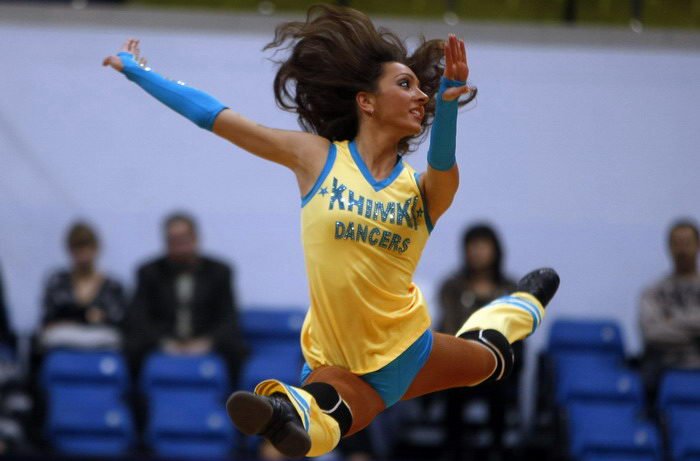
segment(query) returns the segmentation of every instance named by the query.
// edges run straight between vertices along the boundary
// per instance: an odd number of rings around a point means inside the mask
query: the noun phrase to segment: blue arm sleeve
[[[136,83],[148,93],[164,104],[190,120],[200,127],[211,131],[216,117],[226,106],[210,95],[200,90],[188,86],[182,82],[177,82],[167,79],[153,71],[148,67],[143,67],[138,64],[131,53],[121,51],[118,55],[124,67],[123,72],[128,79]]]
[[[455,158],[456,142],[456,125],[458,109],[458,100],[445,101],[441,98],[446,89],[454,87],[464,86],[466,82],[452,80],[442,77],[440,81],[439,91],[436,97],[436,108],[435,115],[431,130],[429,151],[428,152],[428,164],[434,169],[442,171],[446,171],[452,168],[456,162]]]

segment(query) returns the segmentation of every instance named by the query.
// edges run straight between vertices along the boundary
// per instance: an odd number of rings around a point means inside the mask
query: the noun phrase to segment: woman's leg
[[[351,435],[365,427],[385,408],[383,400],[371,386],[357,376],[341,368],[329,366],[316,369],[306,379],[302,387],[296,387],[274,380],[266,380],[257,385],[254,393],[242,391],[233,394],[227,403],[227,410],[236,427],[247,435],[260,435],[269,440],[280,452],[289,457],[320,456],[333,450],[343,436]]]
[[[491,377],[496,368],[496,358],[488,347],[476,341],[461,338],[441,333],[433,333],[433,347],[428,361],[415,378],[402,400],[408,400],[429,393],[451,388],[475,386]]]
[[[523,339],[533,333],[539,325],[545,313],[545,306],[553,297],[559,286],[559,277],[553,269],[539,269],[528,274],[518,282],[518,292],[497,299],[488,305],[478,310],[468,318],[456,337],[438,333],[434,335],[433,349],[426,363],[402,398],[404,400],[416,397],[424,394],[454,387],[474,386],[487,380],[500,380],[507,376],[513,365],[513,354],[510,344]]]
[[[264,381],[257,386],[254,393],[240,391],[233,394],[227,403],[227,410],[235,425],[246,434],[259,434],[269,439],[278,450],[289,457],[319,456],[333,450],[343,435],[349,435],[367,426],[385,407],[383,398],[362,379],[346,370],[336,367],[321,367],[310,374],[301,388],[293,387],[275,380]],[[544,314],[544,307],[558,287],[559,279],[553,270],[545,269],[530,273],[519,282],[519,291],[508,297],[500,298],[471,316],[456,337],[435,333],[431,354],[402,398],[406,399],[447,388],[476,385],[488,379],[500,380],[509,372],[513,362],[510,342],[522,339],[534,331]]]

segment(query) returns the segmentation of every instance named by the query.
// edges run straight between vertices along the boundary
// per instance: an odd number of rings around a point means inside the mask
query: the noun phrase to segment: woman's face
[[[475,270],[485,270],[491,268],[495,262],[496,252],[493,242],[489,239],[485,238],[478,238],[471,241],[466,245],[465,252],[466,263]]]
[[[404,64],[396,62],[383,64],[383,72],[377,83],[377,90],[374,94],[374,105],[372,117],[387,126],[396,128],[400,133],[401,137],[416,135],[421,131],[425,113],[424,106],[429,100],[427,96],[420,88],[420,83],[412,70]]]
[[[98,252],[97,247],[93,245],[81,245],[70,249],[70,255],[75,269],[82,270],[93,269]]]

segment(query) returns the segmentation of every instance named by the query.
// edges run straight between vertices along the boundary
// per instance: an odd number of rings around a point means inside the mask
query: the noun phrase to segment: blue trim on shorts
[[[376,371],[359,376],[366,382],[380,395],[387,408],[398,402],[408,389],[428,359],[432,350],[433,338],[432,332],[428,329],[407,349],[389,364]],[[305,382],[312,370],[305,362],[301,374],[301,383]]]

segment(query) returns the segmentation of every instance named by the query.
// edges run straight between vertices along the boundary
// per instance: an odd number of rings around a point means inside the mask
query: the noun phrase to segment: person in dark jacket
[[[668,249],[672,264],[672,272],[645,289],[640,300],[639,318],[644,346],[641,367],[650,402],[655,402],[661,376],[669,369],[685,369],[700,370],[700,273],[698,269],[698,257],[700,253],[700,232],[696,223],[691,219],[683,219],[675,222],[669,230],[667,240]]]
[[[503,273],[503,250],[496,231],[489,224],[476,224],[467,229],[463,236],[462,245],[463,265],[443,283],[440,290],[440,305],[442,314],[439,330],[446,333],[454,334],[468,317],[493,300],[514,290],[516,283]],[[486,384],[477,388],[459,388],[447,390],[445,394],[447,402],[445,421],[445,427],[447,435],[446,448],[448,455],[454,459],[463,459],[462,437],[464,433],[463,408],[469,402],[478,398],[484,398],[489,404],[489,428],[493,436],[491,449],[494,456],[500,456],[503,449],[503,438],[506,428],[506,411],[508,407],[517,407],[517,392],[524,352],[522,340],[512,344],[515,360],[515,365],[510,376],[502,381]]]
[[[225,359],[229,368],[232,385],[236,385],[239,370],[245,354],[244,342],[238,327],[238,316],[232,281],[233,277],[231,268],[225,263],[200,254],[198,247],[197,228],[194,218],[178,212],[166,218],[164,226],[167,254],[144,264],[138,270],[136,291],[128,313],[127,327],[129,344],[126,344],[134,365],[137,370],[148,353],[158,350],[173,354],[191,355],[217,352]]]
[[[2,278],[0,275],[0,344],[7,344],[13,342],[14,335],[12,331],[8,317],[7,308],[5,301],[4,285],[3,284]]]

